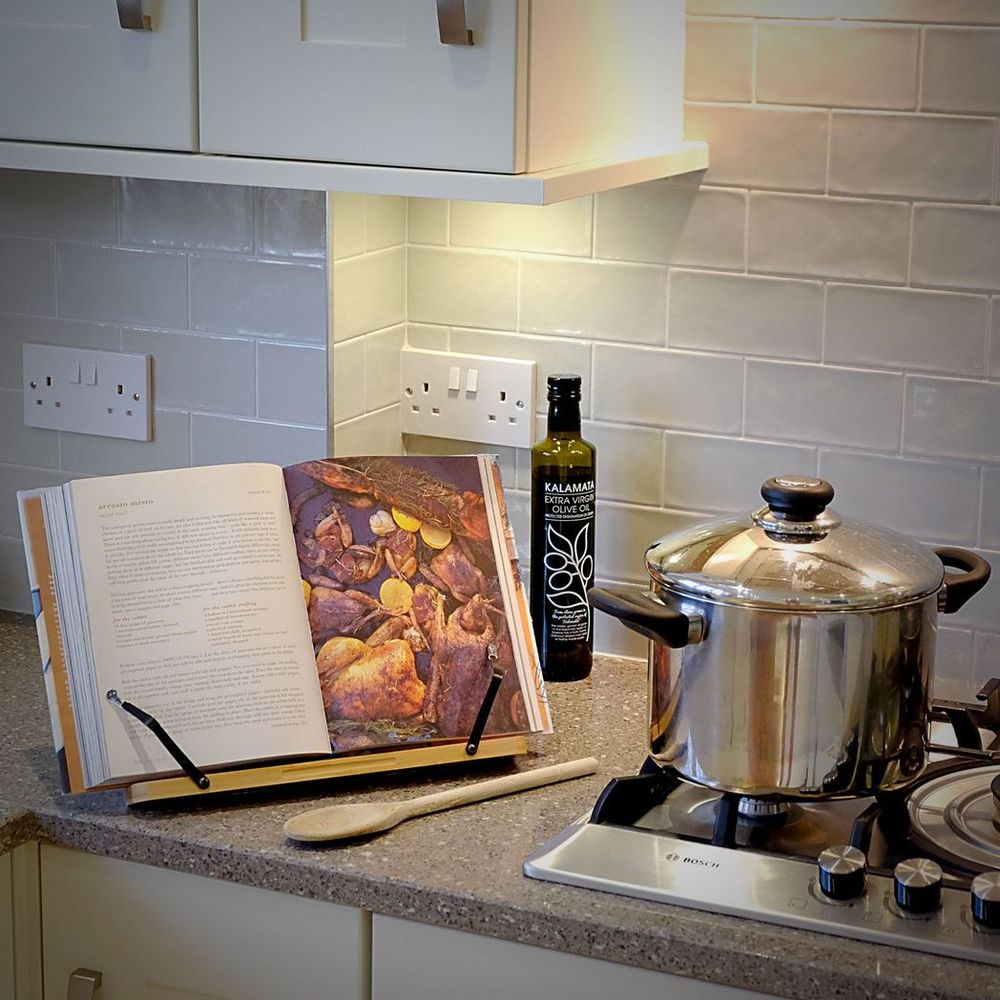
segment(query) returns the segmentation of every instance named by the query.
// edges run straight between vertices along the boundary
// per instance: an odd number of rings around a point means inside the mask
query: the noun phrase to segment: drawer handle
[[[141,0],[116,0],[120,27],[126,30],[140,30],[147,31],[152,29],[151,16],[143,13]]]
[[[102,983],[102,972],[83,968],[79,968],[73,971],[69,978],[66,1000],[95,1000]]]
[[[473,32],[468,26],[464,0],[437,0],[439,35],[442,44],[453,45],[473,45]]]

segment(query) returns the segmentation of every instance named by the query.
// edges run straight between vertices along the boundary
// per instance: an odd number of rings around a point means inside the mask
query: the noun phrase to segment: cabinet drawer
[[[102,972],[101,1000],[263,1000],[298,997],[360,999],[368,996],[369,917],[364,911],[43,845],[41,849],[42,928],[46,1000],[64,1000],[70,974],[80,966]]]
[[[122,29],[114,0],[0,0],[0,134],[3,138],[175,150],[197,149],[195,0],[142,1],[153,16],[152,31]]]
[[[510,172],[518,170],[517,75],[525,71],[518,59],[519,12],[527,7],[523,0],[466,0],[476,43],[471,46],[447,45],[440,42],[436,0],[207,0],[200,0],[199,27],[202,149],[209,152],[344,162]]]
[[[764,994],[523,944],[477,936],[468,933],[375,915],[373,919],[372,1000],[393,1000],[409,993],[417,967],[421,997],[474,997],[478,1000],[506,1000],[513,997],[543,997],[547,1000],[604,1000],[616,997],[632,1000],[768,1000]]]

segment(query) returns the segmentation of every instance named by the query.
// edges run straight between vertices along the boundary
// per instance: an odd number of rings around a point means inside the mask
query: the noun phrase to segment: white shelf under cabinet
[[[0,141],[0,168],[35,170],[241,185],[538,205],[543,205],[600,191],[704,169],[708,166],[708,144],[699,141],[683,142],[659,155],[624,161],[582,163],[533,173],[503,174],[185,153],[61,144]]]

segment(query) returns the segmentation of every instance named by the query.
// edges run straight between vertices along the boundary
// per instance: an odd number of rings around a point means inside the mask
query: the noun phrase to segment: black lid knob
[[[761,486],[761,494],[772,512],[792,521],[807,521],[815,519],[827,507],[834,497],[834,488],[827,482],[818,478],[799,476],[783,476],[769,479]]]
[[[824,895],[831,899],[843,901],[858,897],[864,892],[866,863],[865,855],[857,848],[847,845],[836,845],[823,850],[817,860],[820,888]]]
[[[987,929],[996,930],[1000,929],[1000,871],[989,871],[976,876],[971,883],[971,891],[972,913],[975,920],[978,924]]]
[[[930,859],[918,858],[906,860],[897,864],[894,870],[894,884],[895,900],[900,909],[909,913],[920,914],[934,911],[939,907],[943,873],[940,865]]]

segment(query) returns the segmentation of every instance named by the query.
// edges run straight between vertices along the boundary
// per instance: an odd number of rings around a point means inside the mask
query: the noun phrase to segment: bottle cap
[[[549,401],[579,401],[581,397],[581,387],[582,381],[581,376],[573,374],[554,374],[547,377],[547,397]]]

